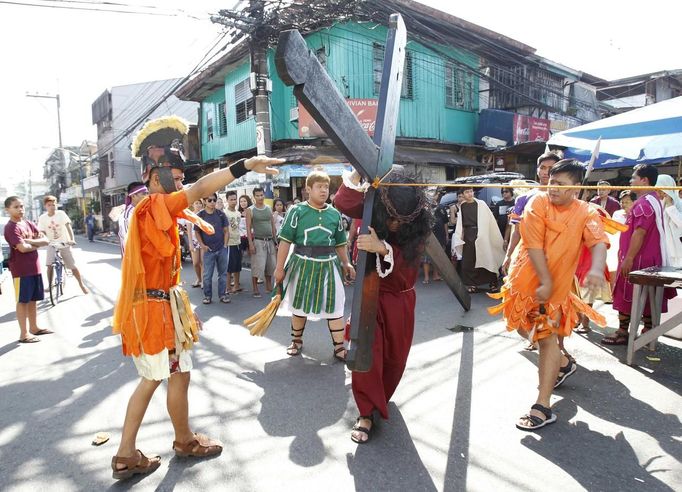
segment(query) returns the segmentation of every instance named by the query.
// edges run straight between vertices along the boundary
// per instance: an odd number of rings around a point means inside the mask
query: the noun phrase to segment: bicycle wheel
[[[59,262],[55,262],[53,266],[53,278],[50,284],[49,288],[50,292],[50,299],[52,306],[56,306],[58,304],[60,295],[63,293],[63,288],[62,284],[63,280],[63,267]]]

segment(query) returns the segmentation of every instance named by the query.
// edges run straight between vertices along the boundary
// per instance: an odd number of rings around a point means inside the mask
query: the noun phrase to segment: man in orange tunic
[[[525,209],[520,226],[521,240],[517,255],[513,258],[508,276],[500,293],[490,296],[504,300],[501,304],[489,309],[490,314],[503,313],[508,331],[517,330],[522,336],[539,343],[539,390],[538,397],[530,412],[522,417],[516,425],[521,430],[534,430],[556,421],[556,416],[550,411],[550,397],[558,379],[575,372],[575,364],[560,352],[557,336],[569,336],[581,312],[603,327],[606,320],[572,292],[574,276],[583,244],[591,250],[592,265],[585,279],[585,286],[596,289],[602,281],[608,243],[599,214],[586,203],[575,199],[575,189],[549,188],[548,193],[537,193]],[[549,186],[578,185],[582,180],[584,171],[582,166],[572,160],[564,160],[557,163],[550,172]]]
[[[212,229],[187,210],[188,204],[213,193],[250,171],[275,174],[276,170],[266,167],[283,161],[259,156],[238,162],[227,168],[203,177],[185,191],[182,185],[184,160],[179,142],[174,140],[169,146],[169,134],[181,137],[187,132],[187,125],[177,117],[167,117],[148,122],[133,141],[133,155],[143,160],[143,176],[150,193],[135,209],[128,234],[122,265],[122,284],[114,314],[113,330],[121,335],[124,354],[132,356],[141,379],[129,401],[118,450],[111,463],[114,479],[120,479],[152,472],[160,466],[160,456],[147,457],[136,448],[136,436],[152,396],[164,378],[168,380],[167,408],[175,433],[173,448],[176,455],[204,457],[222,452],[222,443],[191,431],[188,419],[188,390],[192,365],[190,351],[192,344],[198,340],[197,332],[202,325],[192,310],[185,292],[179,287],[181,263],[177,219],[181,217],[195,222],[201,227]]]

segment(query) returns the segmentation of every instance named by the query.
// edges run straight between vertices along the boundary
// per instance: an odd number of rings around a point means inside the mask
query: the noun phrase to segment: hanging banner
[[[373,138],[374,133],[378,104],[378,99],[346,99],[347,103],[368,135]],[[299,102],[298,107],[298,117],[299,137],[303,138],[308,137],[327,137],[325,133],[303,106]]]

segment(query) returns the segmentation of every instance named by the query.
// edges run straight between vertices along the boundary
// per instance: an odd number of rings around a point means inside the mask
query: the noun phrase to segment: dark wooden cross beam
[[[275,60],[278,73],[285,84],[294,86],[294,93],[297,98],[363,177],[370,183],[385,176],[390,170],[393,163],[407,34],[401,14],[392,14],[389,23],[374,139],[370,139],[351,110],[343,96],[297,30],[283,31],[280,35]],[[367,372],[372,366],[372,353],[379,287],[379,277],[374,267],[375,255],[359,251],[357,267],[358,277],[355,283],[352,306],[350,344],[347,360],[348,369]],[[427,251],[433,258],[435,267],[439,270],[463,307],[468,310],[470,306],[470,298],[449,260],[432,236],[427,243]],[[364,203],[361,234],[367,234],[371,221],[376,190],[371,186],[366,194]]]

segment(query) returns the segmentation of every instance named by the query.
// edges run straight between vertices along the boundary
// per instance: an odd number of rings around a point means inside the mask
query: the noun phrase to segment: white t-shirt
[[[71,223],[71,220],[65,212],[61,210],[57,210],[54,215],[50,217],[46,212],[39,217],[38,224],[38,229],[46,234],[47,239],[50,241],[69,241],[70,237],[66,226]]]

